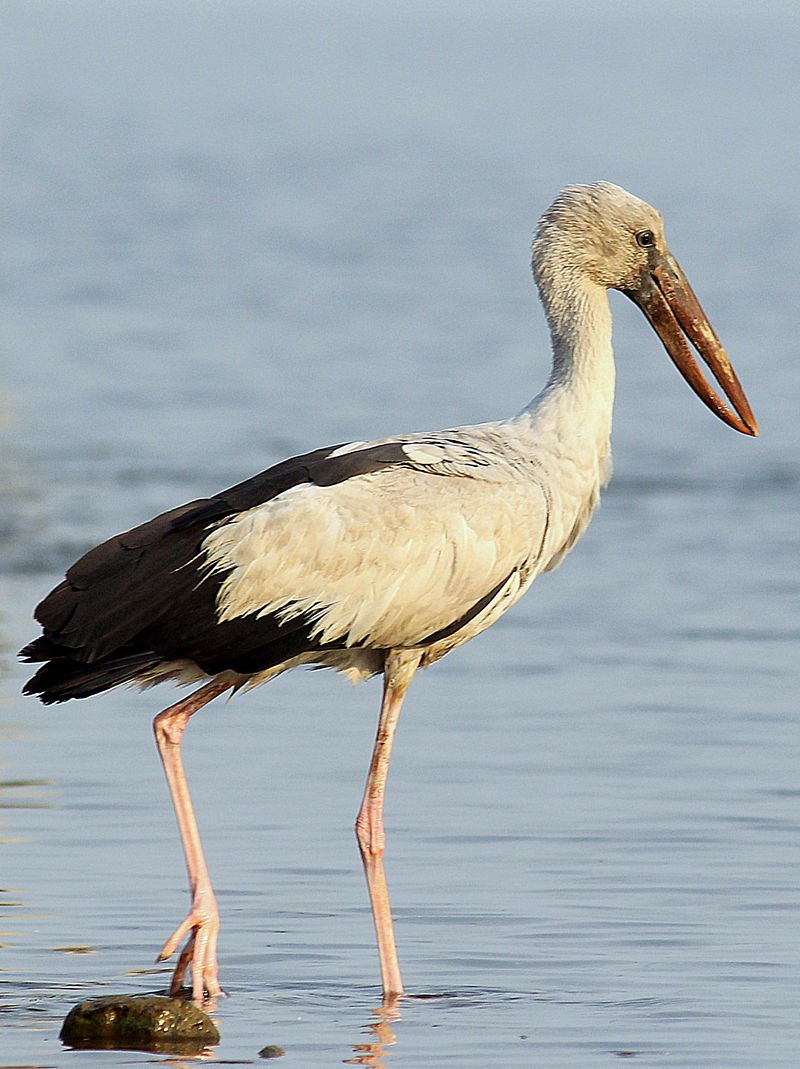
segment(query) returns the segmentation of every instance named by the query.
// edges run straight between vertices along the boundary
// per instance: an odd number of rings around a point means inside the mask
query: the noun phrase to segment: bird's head
[[[642,309],[680,372],[701,400],[722,420],[741,432],[753,436],[758,433],[756,420],[725,352],[684,274],[666,245],[662,215],[647,203],[608,181],[590,185],[565,187],[541,218],[534,240],[532,264],[536,281],[547,306],[557,307],[559,293],[567,294],[588,285],[621,291]],[[729,401],[729,407],[704,378],[687,340],[704,361]]]
[[[627,289],[636,284],[653,248],[665,248],[662,215],[648,204],[608,181],[590,185],[575,185],[564,188],[541,218],[533,244],[533,268],[539,282],[554,272],[582,276],[605,288]]]

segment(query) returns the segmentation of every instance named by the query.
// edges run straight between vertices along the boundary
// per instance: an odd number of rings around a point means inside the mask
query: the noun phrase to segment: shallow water
[[[476,5],[401,6],[4,4],[3,219],[0,288],[6,330],[0,458],[0,655],[2,659],[0,1065],[136,1065],[154,1055],[64,1052],[56,1036],[66,1010],[85,996],[163,989],[169,969],[148,964],[186,907],[185,874],[148,723],[174,692],[119,693],[48,710],[18,696],[26,674],[13,652],[33,635],[30,610],[74,558],[95,542],[164,508],[232,483],[288,454],[331,441],[488,419],[519,409],[545,378],[547,341],[527,275],[527,238],[537,215],[563,183],[604,177],[620,182],[664,209],[672,244],[731,354],[763,427],[759,441],[744,440],[713,420],[679,381],[636,309],[614,298],[620,382],[615,431],[616,475],[590,531],[570,558],[490,632],[415,681],[400,727],[387,804],[389,873],[408,997],[395,1016],[380,1014],[371,923],[352,831],[377,713],[377,683],[355,689],[326,673],[297,673],[197,717],[185,751],[222,911],[220,1043],[210,1060],[255,1064],[266,1043],[285,1047],[284,1065],[584,1067],[618,1062],[682,1068],[797,1065],[799,854],[797,513],[799,501],[795,305],[798,20],[789,6],[654,9],[629,6],[600,21],[588,4],[486,12]]]

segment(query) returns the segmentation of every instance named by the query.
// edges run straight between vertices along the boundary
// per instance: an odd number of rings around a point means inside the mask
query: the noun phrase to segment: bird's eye
[[[648,248],[655,246],[655,240],[653,232],[649,230],[644,230],[636,234],[636,241],[641,247]]]

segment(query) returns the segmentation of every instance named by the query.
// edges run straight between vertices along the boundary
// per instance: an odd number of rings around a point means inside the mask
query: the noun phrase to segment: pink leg
[[[190,937],[179,957],[170,985],[170,994],[174,995],[180,990],[186,969],[191,965],[193,1000],[198,1004],[203,1001],[205,990],[210,998],[220,994],[216,953],[219,919],[215,897],[207,868],[180,752],[181,738],[190,717],[210,701],[229,688],[231,684],[212,681],[185,699],[176,703],[157,715],[153,722],[156,743],[165,773],[180,832],[189,878],[192,901],[190,912],[165,943],[157,959],[161,961],[171,956],[188,933]]]
[[[404,993],[396,949],[388,891],[382,859],[385,847],[385,836],[383,822],[383,802],[394,733],[404,697],[420,659],[421,652],[410,651],[390,651],[387,655],[384,673],[384,691],[377,733],[364,794],[355,825],[356,835],[365,872],[377,939],[384,999],[389,1001]]]

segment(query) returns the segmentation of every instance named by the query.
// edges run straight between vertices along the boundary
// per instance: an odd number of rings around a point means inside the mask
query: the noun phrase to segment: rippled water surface
[[[594,5],[129,3],[60,5],[4,3],[0,292],[4,323],[0,457],[0,849],[0,1066],[137,1065],[155,1055],[64,1052],[56,1036],[65,1012],[84,996],[162,990],[169,971],[149,963],[186,908],[185,872],[149,725],[174,692],[119,692],[48,710],[18,695],[25,675],[13,652],[33,635],[30,610],[81,551],[158,511],[240,480],[288,454],[330,442],[497,417],[520,409],[547,375],[547,336],[527,277],[528,238],[538,214],[566,182],[612,178],[664,209],[673,246],[732,356],[762,425],[762,438],[748,441],[716,422],[681,383],[634,306],[613,297],[619,370],[614,483],[581,546],[494,629],[415,681],[401,722],[387,803],[388,866],[409,999],[381,1016],[371,923],[352,831],[377,715],[378,684],[353,689],[328,673],[298,673],[203,713],[187,733],[186,757],[222,911],[220,1042],[210,1060],[255,1064],[266,1043],[283,1046],[285,1066],[538,1066],[788,1067],[797,1065],[800,875],[798,672],[797,192],[798,20],[791,5],[616,5],[602,18]]]

